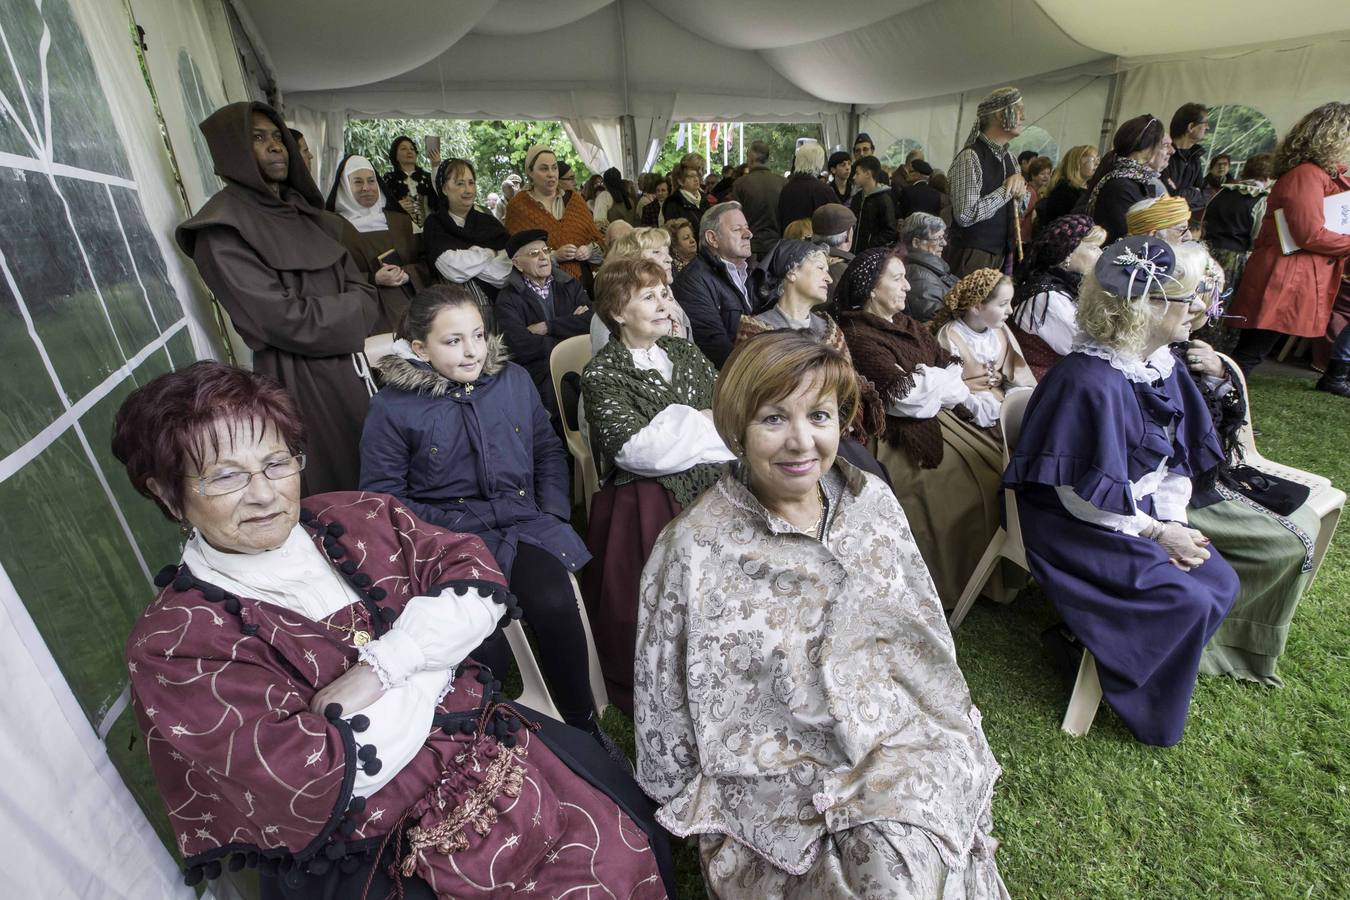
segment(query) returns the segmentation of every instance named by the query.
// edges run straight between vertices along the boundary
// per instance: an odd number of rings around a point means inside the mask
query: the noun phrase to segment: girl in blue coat
[[[386,356],[377,366],[385,386],[372,398],[361,444],[361,489],[395,495],[423,520],[451,531],[478,534],[494,555],[537,636],[541,667],[553,688],[556,704],[567,723],[596,733],[584,632],[569,575],[591,559],[584,543],[569,524],[571,496],[566,451],[554,431],[531,376],[506,359],[499,336],[488,337],[473,293],[459,285],[436,285],[414,296],[399,333],[408,344],[399,355]],[[500,631],[472,655],[503,678],[509,662],[507,645]]]

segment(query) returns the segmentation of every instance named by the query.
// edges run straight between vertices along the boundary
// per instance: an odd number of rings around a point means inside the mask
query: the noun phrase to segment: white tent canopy
[[[563,120],[584,154],[629,170],[648,167],[672,121],[791,121],[820,123],[827,145],[848,145],[853,127],[877,130],[878,149],[904,137],[923,146],[932,162],[943,166],[960,146],[979,96],[998,84],[1015,83],[1026,93],[1029,120],[1045,129],[1058,144],[1099,143],[1103,126],[1146,110],[1163,117],[1185,100],[1254,104],[1282,129],[1315,104],[1344,95],[1346,34],[1324,34],[1342,6],[1332,0],[1302,0],[1272,17],[1267,3],[1233,0],[1217,18],[1212,5],[1191,0],[1138,0],[1127,10],[1072,0],[855,0],[823,15],[817,0],[726,3],[708,0],[463,0],[451,12],[432,0],[398,0],[379,11],[353,2],[230,0],[268,55],[289,116],[320,131],[328,163],[341,151],[341,123],[351,117],[513,118]]]

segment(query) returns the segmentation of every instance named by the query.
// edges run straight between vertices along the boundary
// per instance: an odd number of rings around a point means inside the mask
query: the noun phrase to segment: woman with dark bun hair
[[[1128,234],[1125,217],[1130,207],[1141,200],[1164,196],[1167,192],[1159,176],[1173,153],[1172,142],[1165,124],[1151,115],[1146,114],[1126,121],[1116,130],[1111,150],[1102,160],[1093,177],[1087,184],[1086,212],[1107,231],[1106,243],[1111,243]]]
[[[294,900],[337,897],[499,897],[536,889],[552,897],[599,888],[607,896],[663,898],[664,841],[632,779],[589,736],[509,703],[475,649],[520,609],[496,561],[480,537],[433,527],[388,494],[352,491],[300,497],[306,445],[300,415],[288,394],[269,378],[211,361],[158,377],[131,394],[116,413],[112,449],[134,486],[188,534],[182,557],[154,578],[159,592],[136,622],[126,644],[133,708],[191,885],[246,866],[260,869],[261,897]]]

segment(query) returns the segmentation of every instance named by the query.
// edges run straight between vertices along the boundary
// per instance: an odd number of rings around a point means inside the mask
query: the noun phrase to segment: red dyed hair
[[[206,459],[219,452],[215,423],[226,422],[232,435],[240,424],[252,423],[260,436],[270,425],[294,454],[304,451],[304,428],[292,399],[280,385],[268,377],[217,362],[203,360],[181,370],[161,375],[133,392],[120,406],[114,421],[111,445],[114,456],[126,466],[129,479],[138,492],[155,501],[167,518],[178,521],[174,509],[181,510],[185,481],[190,468],[199,473]],[[162,500],[148,488],[151,477],[165,495]]]

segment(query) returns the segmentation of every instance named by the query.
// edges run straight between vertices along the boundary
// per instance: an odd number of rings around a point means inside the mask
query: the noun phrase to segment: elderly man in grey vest
[[[950,172],[951,197],[953,216],[947,259],[953,272],[960,278],[979,268],[991,268],[1010,273],[1018,221],[1027,193],[1027,185],[1007,145],[1022,131],[1024,112],[1020,91],[1012,87],[1003,87],[994,91],[978,105],[976,123],[963,149],[953,161]]]

